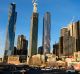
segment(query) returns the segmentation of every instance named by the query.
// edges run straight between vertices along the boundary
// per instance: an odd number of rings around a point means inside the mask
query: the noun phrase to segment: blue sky
[[[52,46],[54,43],[59,41],[60,31],[61,28],[67,26],[71,21],[74,15],[74,21],[80,20],[80,0],[38,0],[38,5],[39,19],[39,23],[38,38],[38,46],[41,46],[42,44],[42,38],[43,22],[43,17],[45,13],[45,12],[49,11],[51,14],[51,49],[52,51]],[[15,40],[15,47],[17,43],[17,36],[21,34],[24,34],[25,35],[27,40],[29,40],[30,32],[30,21],[33,9],[32,0],[0,0],[0,56],[4,56],[3,55],[5,44],[6,32],[6,28],[8,21],[8,15],[9,5],[11,2],[15,2],[16,4],[16,10],[18,14],[17,17],[16,27]]]

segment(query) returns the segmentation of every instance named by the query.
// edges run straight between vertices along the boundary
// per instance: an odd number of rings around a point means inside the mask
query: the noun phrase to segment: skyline
[[[80,13],[79,8],[80,10],[79,6],[80,2],[79,0],[75,1],[77,0],[59,0],[61,1],[56,0],[52,1],[54,0],[47,0],[46,2],[41,0],[38,0],[38,5],[39,21],[39,25],[38,29],[39,27],[38,34],[38,47],[42,45],[42,37],[43,33],[42,35],[43,29],[43,17],[45,13],[45,12],[49,11],[51,14],[51,48],[52,50],[52,45],[56,42],[54,41],[58,42],[60,34],[60,29],[63,27],[67,26],[71,21],[74,15],[74,21],[79,20],[80,20],[80,15],[79,15]],[[11,2],[15,2],[16,4],[16,10],[18,14],[17,16],[16,27],[15,41],[15,45],[17,45],[17,41],[18,35],[22,34],[25,35],[27,40],[29,41],[30,33],[30,20],[33,10],[32,0],[24,1],[20,0],[20,2],[16,0],[10,0],[4,1],[6,0],[0,0],[0,13],[1,11],[0,16],[1,16],[0,19],[0,41],[1,39],[0,44],[0,53],[4,51],[3,50],[5,47],[6,33],[6,29],[8,22],[9,6],[9,5]],[[45,8],[44,6],[45,4]],[[55,32],[56,30],[56,34]],[[28,46],[29,48],[29,45]]]

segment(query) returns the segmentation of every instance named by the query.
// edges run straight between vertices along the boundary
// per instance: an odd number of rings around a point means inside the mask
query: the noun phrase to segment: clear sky
[[[38,37],[38,47],[42,45],[42,38],[43,22],[43,17],[45,13],[45,12],[49,11],[51,14],[51,48],[52,50],[52,46],[54,43],[59,41],[60,31],[61,28],[67,26],[71,21],[74,15],[74,21],[79,20],[80,20],[80,0],[38,0],[38,6],[39,18],[39,22]],[[17,43],[17,36],[21,34],[24,34],[25,35],[27,40],[29,40],[30,32],[30,20],[32,13],[33,9],[32,0],[0,0],[0,56],[2,56],[4,51],[5,45],[6,32],[6,28],[8,21],[8,17],[9,5],[11,2],[15,2],[16,4],[16,10],[18,14],[17,17],[16,27],[15,38],[15,47]]]

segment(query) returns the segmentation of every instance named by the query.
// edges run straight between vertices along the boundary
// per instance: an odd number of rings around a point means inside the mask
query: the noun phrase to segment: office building
[[[50,12],[46,12],[43,19],[43,39],[42,44],[44,52],[44,54],[49,54],[50,52],[50,36],[51,24],[51,17]]]
[[[75,51],[76,51],[75,48],[75,38],[71,36],[67,35],[66,34],[63,38],[63,55],[68,56],[72,56]]]
[[[19,59],[20,63],[24,63],[27,59],[28,46],[28,40],[25,39],[27,38],[23,35],[18,35],[17,43],[17,47],[14,47],[14,56],[19,56]]]
[[[23,35],[18,35],[17,43],[17,47],[18,48],[14,47],[14,55],[26,55],[27,57],[28,47],[28,40],[25,39],[27,38]]]
[[[75,37],[75,38],[76,44],[75,42],[76,47],[76,51],[80,51],[80,21],[76,21],[78,22],[73,23],[73,37]]]
[[[63,27],[60,32],[59,43],[59,56],[63,56],[63,40],[64,36],[68,33],[68,28],[67,27]]]
[[[76,37],[74,38],[77,39],[78,39],[80,35],[79,32],[80,27],[79,29],[80,26],[79,23],[80,25],[79,21],[71,23],[70,23],[67,28],[68,28],[68,29],[70,32],[70,36]]]
[[[27,50],[28,45],[28,41],[27,41],[25,36],[23,35],[19,35],[17,41],[18,39],[17,44],[17,49],[20,50]]]
[[[16,8],[16,4],[12,3],[10,5],[8,19],[8,23],[6,33],[6,39],[5,50],[5,54],[3,55],[7,56],[12,55],[14,50],[14,45],[15,33],[15,29],[17,16]]]
[[[67,27],[63,27],[60,32],[60,36],[62,37],[65,36],[65,33],[68,32],[68,28]]]
[[[62,56],[63,54],[63,36],[61,37],[59,37],[59,56]]]
[[[67,26],[69,27],[63,28],[61,30],[61,35],[59,40],[59,44],[60,56],[62,54],[63,55],[68,56],[72,56],[73,53],[79,51],[80,51],[80,44],[79,46],[80,42],[80,21],[78,21],[76,22],[71,23]],[[62,52],[63,53],[61,53],[61,52]]]
[[[33,3],[33,11],[31,19],[31,23],[30,34],[30,44],[28,54],[30,56],[37,54],[37,49],[38,37],[38,17],[37,6],[37,2],[35,0]]]
[[[53,46],[53,54],[56,54],[54,55],[59,56],[59,43],[55,43]]]
[[[18,37],[17,46],[18,55],[26,55],[27,57],[28,47],[28,40],[25,39],[27,38],[23,35],[19,35]]]
[[[73,36],[75,39],[75,49],[76,51],[80,51],[80,44],[79,46],[80,42],[80,21],[75,22],[71,23],[68,27],[68,29],[70,32],[70,36]]]

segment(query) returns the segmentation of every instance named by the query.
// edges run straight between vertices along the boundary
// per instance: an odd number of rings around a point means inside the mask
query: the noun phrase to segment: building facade
[[[63,27],[60,32],[60,37],[61,37],[65,36],[65,32],[66,34],[68,32],[68,28],[67,27]]]
[[[43,46],[40,46],[38,49],[38,54],[41,54],[42,56],[43,52]]]
[[[71,36],[65,35],[63,38],[63,55],[66,56],[72,56],[75,51],[76,51],[75,48],[75,38]]]
[[[46,54],[50,53],[50,36],[51,24],[51,17],[50,12],[46,12],[43,19],[43,39],[42,44],[44,52],[44,54]]]
[[[68,26],[68,30],[70,31],[70,36],[71,36],[75,38],[75,49],[76,51],[80,51],[80,44],[79,46],[80,42],[80,21],[76,21],[78,22],[74,22]]]
[[[15,33],[15,29],[17,16],[16,8],[16,4],[12,3],[10,5],[8,18],[8,22],[6,34],[6,38],[5,51],[5,55],[4,53],[5,56],[8,55],[6,56],[11,55],[13,54],[14,46]]]
[[[59,56],[62,56],[63,54],[63,36],[59,37]]]
[[[17,46],[16,55],[26,55],[27,57],[28,47],[28,40],[25,39],[27,38],[23,35],[19,35],[17,41]]]
[[[76,52],[80,51],[80,21],[75,22],[71,23],[67,26],[69,27],[63,28],[61,30],[61,35],[59,41],[59,49],[60,51],[63,50],[63,53],[60,52],[61,54],[66,56],[70,56],[75,52]]]
[[[59,56],[59,43],[55,43],[53,46],[53,54],[56,54],[54,55]]]
[[[76,21],[78,22],[73,23],[73,37],[75,37],[75,38],[76,44],[75,42],[76,47],[76,49],[75,47],[76,51],[80,51],[80,21]]]
[[[37,54],[37,49],[38,37],[38,16],[37,7],[37,3],[35,2],[33,2],[33,11],[31,19],[31,23],[30,36],[30,44],[28,54],[30,56]]]
[[[19,58],[20,63],[24,63],[27,59],[28,46],[28,40],[25,39],[27,38],[23,35],[18,35],[17,43],[17,47],[14,47],[14,54],[12,55],[16,56],[20,57]]]
[[[27,50],[28,45],[28,41],[27,41],[25,36],[23,35],[19,35],[17,41],[17,49],[20,50]]]

